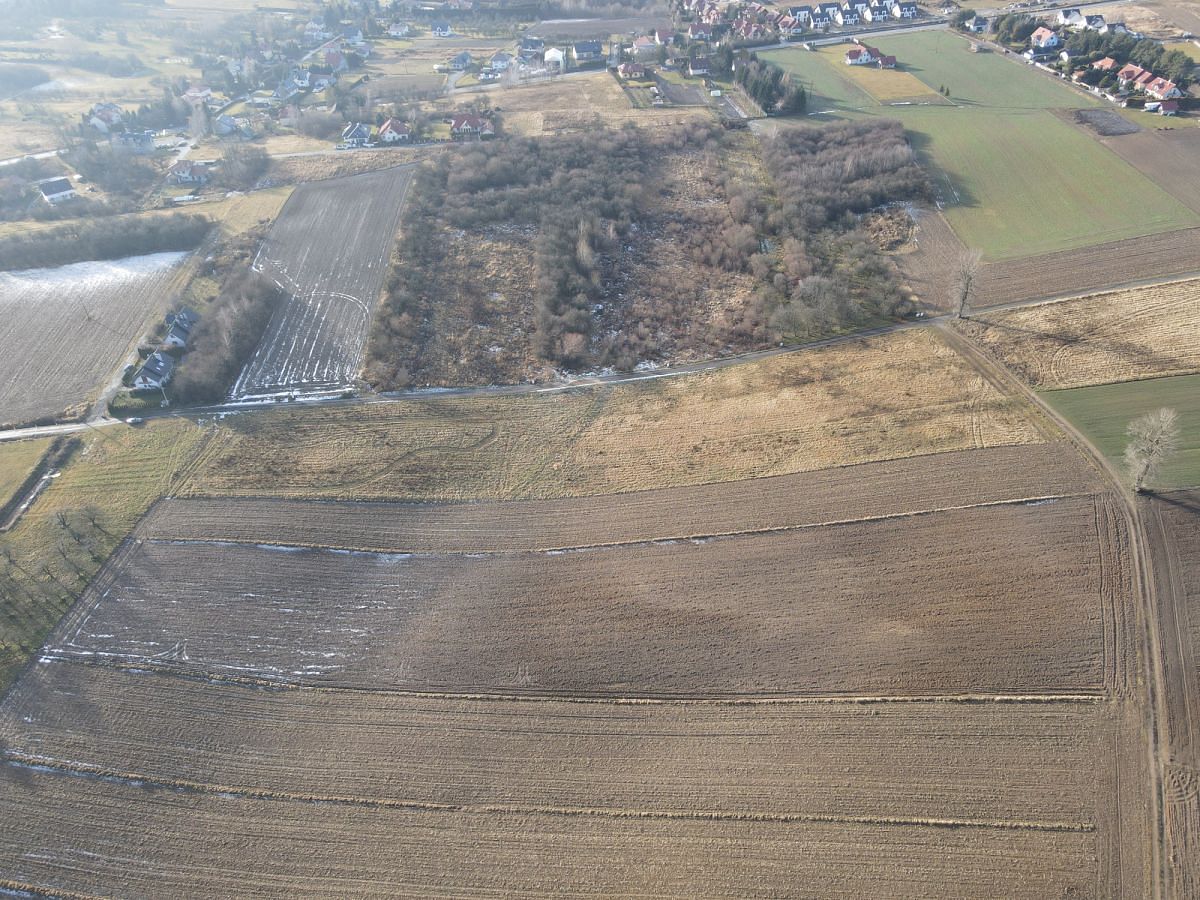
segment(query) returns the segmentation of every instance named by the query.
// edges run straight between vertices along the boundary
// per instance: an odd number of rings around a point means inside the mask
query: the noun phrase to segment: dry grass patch
[[[981,314],[958,324],[1035,387],[1047,389],[1068,388],[1173,375],[1190,374],[1200,371],[1200,281],[1183,281],[1170,284],[1096,295],[1004,312]]]
[[[50,442],[49,438],[0,443],[0,505],[6,503],[39,461]]]
[[[946,103],[935,90],[902,68],[886,70],[871,66],[849,66],[843,61],[849,45],[838,44],[822,48],[818,52],[822,59],[842,76],[882,103],[908,100],[912,101]]]
[[[970,448],[1042,442],[1043,436],[1022,407],[997,392],[929,330],[914,330],[731,367],[710,373],[579,392],[468,398],[424,397],[346,409],[279,410],[225,418],[217,427],[221,436],[191,471],[189,493],[300,496],[452,498],[565,496],[730,480]]]

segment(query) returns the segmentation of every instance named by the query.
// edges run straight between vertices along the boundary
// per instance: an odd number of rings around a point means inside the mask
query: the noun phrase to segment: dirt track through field
[[[255,267],[290,295],[274,315],[256,351],[236,383],[232,394],[243,397],[292,391],[322,391],[348,387],[358,375],[374,307],[383,282],[411,173],[410,169],[389,169],[301,186],[289,198],[256,257]]]

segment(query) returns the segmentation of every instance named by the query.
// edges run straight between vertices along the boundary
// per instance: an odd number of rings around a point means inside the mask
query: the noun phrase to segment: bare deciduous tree
[[[1135,491],[1142,492],[1148,480],[1154,477],[1178,447],[1179,431],[1177,415],[1174,409],[1160,408],[1131,421],[1127,428],[1130,440],[1125,450],[1124,456]]]
[[[981,253],[977,250],[963,252],[955,266],[953,281],[950,287],[952,307],[956,318],[967,318],[970,310],[970,305],[976,294],[981,258]]]

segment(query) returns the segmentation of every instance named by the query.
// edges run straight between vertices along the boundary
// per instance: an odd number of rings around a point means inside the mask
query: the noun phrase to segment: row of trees
[[[804,113],[808,97],[803,87],[792,82],[791,78],[781,67],[758,59],[755,54],[745,60],[739,60],[736,65],[735,80],[765,113],[784,115]]]
[[[172,399],[185,404],[216,402],[223,400],[261,339],[277,307],[286,295],[271,282],[246,266],[235,270],[226,277],[217,296],[205,310],[191,337],[189,349],[171,387]]]
[[[112,259],[168,251],[190,250],[200,244],[211,227],[211,221],[200,215],[176,213],[162,216],[82,220],[38,231],[0,237],[0,270],[48,267],[90,260]]]

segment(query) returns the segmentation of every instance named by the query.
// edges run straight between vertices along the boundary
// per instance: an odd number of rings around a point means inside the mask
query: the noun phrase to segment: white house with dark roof
[[[75,198],[77,194],[69,180],[63,177],[41,181],[37,185],[40,195],[45,202],[50,205],[55,205]]]
[[[170,382],[174,372],[175,364],[174,358],[164,353],[157,351],[149,356],[135,375],[133,379],[133,387],[139,390],[160,389]]]

